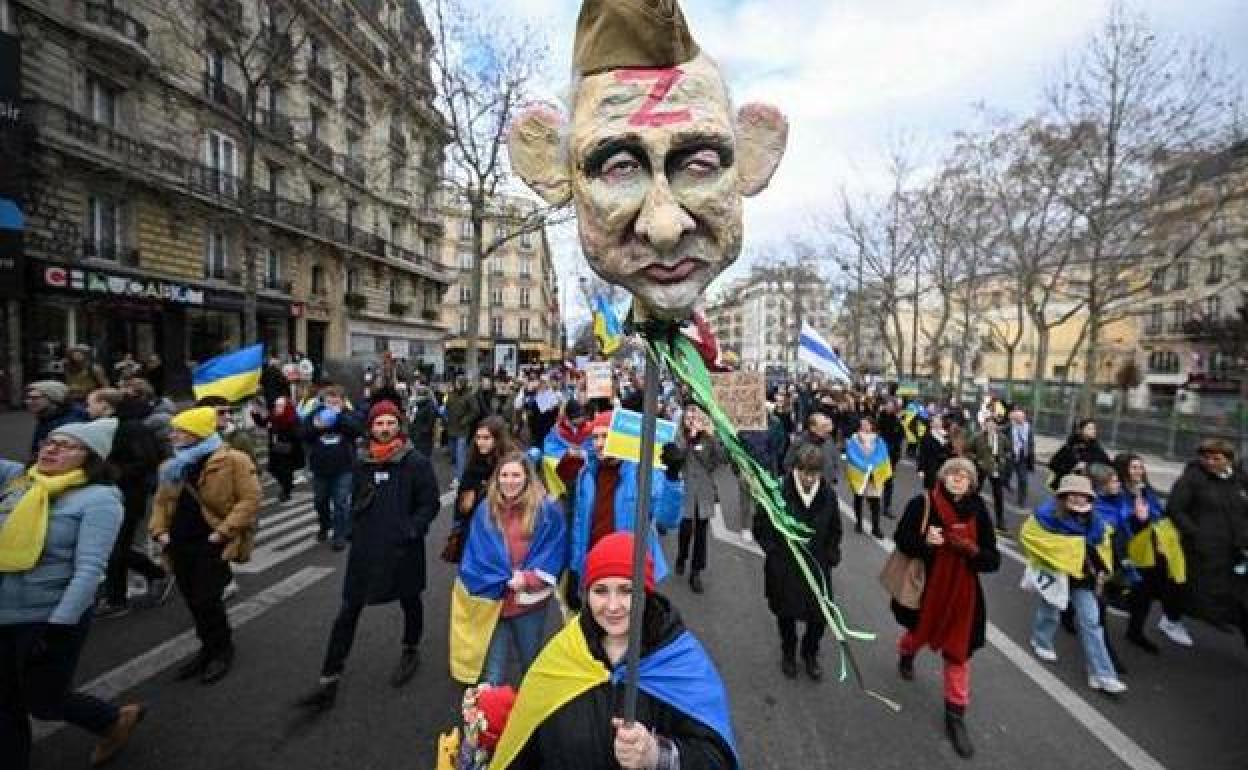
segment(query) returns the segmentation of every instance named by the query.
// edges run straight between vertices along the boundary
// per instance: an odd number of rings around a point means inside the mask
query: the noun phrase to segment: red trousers
[[[969,703],[970,687],[970,674],[969,661],[955,662],[945,658],[943,672],[944,695],[946,702],[957,706],[966,707]],[[914,656],[921,650],[921,644],[917,642],[912,632],[907,631],[900,638],[898,644],[899,655]]]

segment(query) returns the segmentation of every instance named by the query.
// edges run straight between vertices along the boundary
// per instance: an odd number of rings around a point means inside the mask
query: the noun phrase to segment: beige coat
[[[211,455],[204,464],[197,493],[204,518],[211,528],[228,540],[221,558],[233,562],[246,562],[250,557],[254,544],[258,512],[262,497],[261,487],[254,464],[245,453],[223,446]],[[183,484],[161,484],[155,495],[149,529],[152,537],[156,538],[170,530]]]

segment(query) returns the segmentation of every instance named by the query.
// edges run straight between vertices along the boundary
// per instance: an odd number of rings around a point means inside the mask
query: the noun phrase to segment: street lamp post
[[[919,319],[919,302],[921,271],[921,261],[916,255],[915,283],[913,299],[912,330],[912,344],[910,368],[911,379],[917,382],[917,358]]]

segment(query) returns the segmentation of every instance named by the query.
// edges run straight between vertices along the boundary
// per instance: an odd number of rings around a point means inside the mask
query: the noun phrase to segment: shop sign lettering
[[[204,291],[184,285],[114,275],[102,272],[55,266],[46,266],[43,272],[43,282],[45,287],[121,297],[127,297],[191,305],[204,305]]]

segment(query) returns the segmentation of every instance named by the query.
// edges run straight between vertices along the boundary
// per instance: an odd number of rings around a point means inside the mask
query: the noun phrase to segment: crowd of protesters
[[[210,686],[229,674],[236,654],[225,603],[236,588],[230,565],[247,560],[262,511],[261,474],[272,474],[283,502],[308,481],[319,523],[317,540],[346,555],[342,602],[331,619],[319,679],[298,703],[317,712],[333,707],[364,607],[398,601],[404,617],[390,685],[402,688],[421,665],[427,534],[442,505],[433,459],[444,452],[451,470],[450,533],[439,553],[457,569],[456,602],[497,607],[490,624],[472,628],[451,674],[466,683],[506,689],[568,654],[567,639],[587,640],[594,666],[614,666],[628,625],[621,537],[633,533],[640,488],[639,463],[606,450],[617,409],[641,410],[640,376],[627,366],[616,366],[612,396],[590,398],[586,375],[568,365],[431,385],[387,356],[366,371],[362,389],[315,378],[292,382],[279,358],[267,362],[256,399],[243,405],[211,397],[178,409],[132,366],[117,369],[115,383],[87,359],[74,362],[72,377],[30,383],[25,404],[35,418],[31,465],[0,464],[0,682],[4,683],[0,747],[24,768],[30,751],[29,717],[62,719],[100,735],[92,760],[102,763],[120,751],[145,713],[141,703],[114,706],[72,691],[74,666],[91,624],[181,597],[201,646],[175,675]],[[1078,636],[1092,689],[1116,697],[1127,691],[1127,674],[1109,637],[1107,610],[1119,606],[1127,617],[1124,640],[1152,654],[1162,652],[1146,626],[1152,604],[1161,603],[1157,630],[1173,645],[1193,646],[1185,620],[1195,617],[1248,634],[1248,486],[1232,445],[1211,438],[1165,496],[1151,485],[1144,458],[1129,452],[1110,457],[1090,420],[1080,420],[1048,464],[1047,493],[1035,500],[1036,436],[1024,409],[987,396],[976,412],[959,404],[920,403],[884,388],[863,390],[803,381],[769,388],[766,427],[735,436],[760,465],[779,479],[787,511],[811,533],[804,549],[794,549],[749,492],[707,414],[680,385],[665,381],[658,407],[676,426],[674,441],[661,446],[649,485],[651,524],[643,651],[701,650],[659,589],[673,572],[697,595],[713,589],[714,519],[764,553],[762,594],[776,618],[781,675],[821,680],[820,646],[827,616],[809,576],[830,577],[846,548],[837,486],[843,484],[857,535],[888,538],[886,521],[902,514],[891,534],[899,553],[923,565],[927,581],[915,603],[892,602],[903,633],[897,645],[901,678],[913,679],[915,655],[928,646],[944,658],[945,729],[957,754],[974,753],[967,724],[971,654],[983,644],[987,614],[980,575],[998,570],[1000,538],[1015,539],[1028,564],[1024,585],[1036,594],[1030,646],[1041,661],[1056,661],[1054,635],[1062,624]],[[633,734],[617,724],[612,751],[620,765],[688,746],[707,753],[710,767],[729,766],[734,739],[698,720],[676,719],[680,702],[649,703],[656,732]],[[565,731],[599,707],[592,697],[560,720],[529,724],[519,746],[511,735],[514,767],[540,766],[545,753],[576,744]],[[914,498],[896,501],[896,470],[912,462],[919,482]],[[548,642],[543,633],[554,607],[581,616]],[[670,568],[659,541],[674,533],[676,560]],[[722,688],[711,665],[704,684]],[[261,459],[254,428],[265,428]]]

